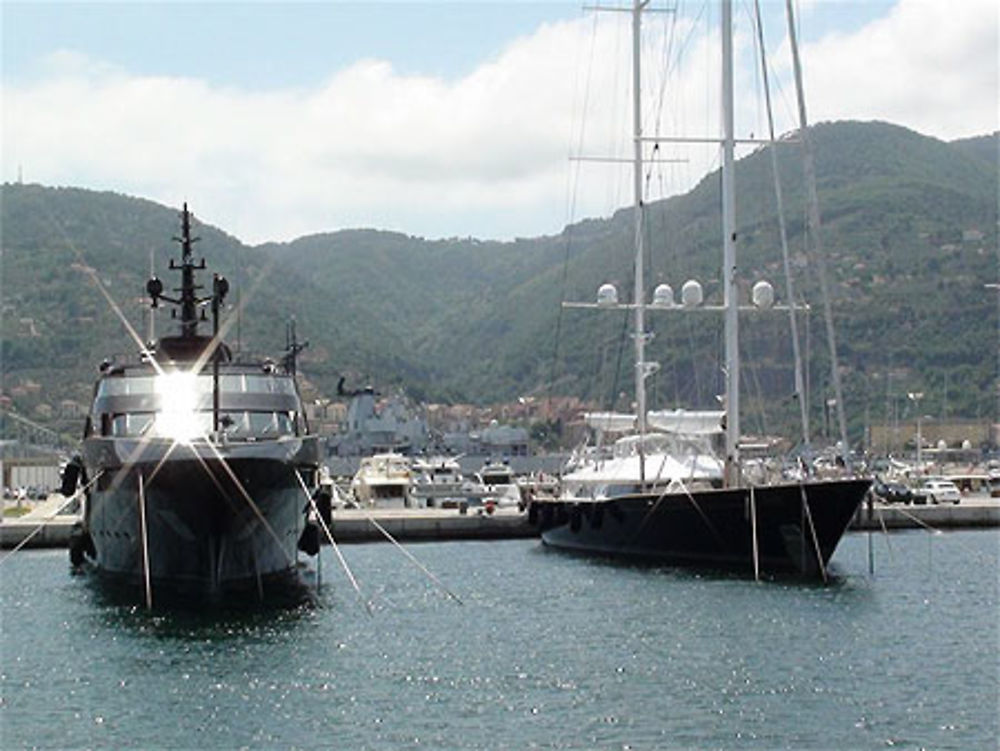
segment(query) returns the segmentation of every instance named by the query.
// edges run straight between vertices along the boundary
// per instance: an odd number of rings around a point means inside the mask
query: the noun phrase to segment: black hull
[[[262,608],[280,610],[316,603],[316,578],[307,574],[302,563],[296,568],[283,571],[240,583],[229,582],[223,588],[211,590],[174,579],[151,581],[151,605],[155,610],[205,611],[257,611]],[[75,572],[88,575],[100,602],[112,605],[134,606],[145,602],[145,584],[140,576],[118,574],[86,562]]]
[[[612,499],[593,501],[542,500],[531,503],[529,518],[537,524],[544,543],[558,549],[692,567],[754,572],[754,524],[752,518],[750,488],[722,490],[706,490],[684,493],[630,495]],[[757,560],[761,574],[790,573],[811,577],[823,576],[831,556],[870,485],[870,480],[840,480],[758,487],[752,490],[756,520]]]
[[[185,598],[221,598],[248,595],[261,597],[269,592],[282,591],[299,581],[298,543],[306,520],[307,499],[300,485],[295,462],[258,455],[244,458],[210,459],[172,456],[161,462],[142,460],[123,467],[89,466],[92,475],[103,468],[104,473],[89,492],[83,528],[92,546],[87,555],[100,578],[116,586],[137,586],[144,590],[148,578],[154,602],[165,596]]]

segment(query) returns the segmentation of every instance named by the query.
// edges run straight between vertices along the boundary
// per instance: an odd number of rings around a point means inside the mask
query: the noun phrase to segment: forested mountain
[[[285,322],[294,314],[300,336],[311,341],[301,368],[321,392],[334,396],[338,377],[403,388],[418,400],[493,403],[528,394],[574,394],[607,408],[627,409],[632,389],[631,346],[623,314],[561,309],[562,300],[592,300],[598,284],[615,280],[624,298],[631,298],[631,211],[625,208],[606,220],[583,220],[555,236],[504,242],[429,240],[376,230],[346,230],[248,248],[214,227],[198,224],[196,252],[232,281],[231,304],[245,303],[245,312],[227,338],[245,350],[278,354],[284,346]],[[1000,275],[997,239],[997,134],[947,143],[889,124],[846,122],[813,127],[825,250],[847,400],[853,426],[887,415],[894,395],[921,389],[926,414],[985,418],[994,412],[998,338],[997,295],[983,286]],[[107,192],[8,184],[2,190],[3,389],[18,411],[45,422],[44,402],[54,408],[65,398],[86,403],[97,364],[103,357],[135,350],[101,287],[144,337],[149,329],[142,291],[152,263],[170,287],[166,259],[176,255],[177,209]],[[656,283],[669,282],[675,291],[692,276],[704,283],[707,299],[718,298],[721,256],[720,177],[715,172],[687,194],[649,205],[646,224],[650,294]],[[656,406],[710,407],[721,390],[721,317],[653,313],[650,326],[657,333],[648,353],[664,367],[649,383]],[[741,345],[749,429],[772,430],[795,421],[787,314],[745,315]],[[769,278],[785,298],[769,153],[762,149],[739,161],[737,173],[738,259],[747,290],[756,279]],[[800,146],[778,144],[797,294],[812,310],[802,325],[814,416],[830,395],[821,301],[804,246],[805,211]]]

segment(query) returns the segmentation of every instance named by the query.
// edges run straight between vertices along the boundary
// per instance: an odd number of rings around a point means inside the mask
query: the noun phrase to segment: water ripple
[[[27,551],[6,564],[0,591],[3,633],[0,654],[0,726],[3,748],[238,747],[268,748],[641,749],[680,748],[996,748],[998,689],[996,661],[998,535],[994,530],[936,535],[930,557],[925,536],[894,535],[892,560],[879,560],[876,576],[867,577],[867,538],[848,535],[837,554],[839,577],[828,587],[608,563],[551,553],[532,541],[424,544],[413,550],[466,604],[459,607],[387,545],[357,545],[344,550],[374,611],[369,617],[348,584],[332,576],[336,561],[324,560],[325,584],[311,605],[260,612],[147,612],[138,606],[107,601],[69,573],[64,551]]]

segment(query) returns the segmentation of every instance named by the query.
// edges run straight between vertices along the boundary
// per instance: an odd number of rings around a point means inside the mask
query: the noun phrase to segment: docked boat
[[[474,476],[474,488],[470,496],[474,502],[488,507],[512,507],[521,505],[521,489],[508,462],[487,461]]]
[[[365,508],[377,508],[396,509],[416,507],[420,503],[420,499],[414,497],[411,492],[412,481],[409,460],[405,456],[389,452],[363,458],[351,482],[351,488],[355,503]]]
[[[441,508],[458,507],[468,500],[468,483],[464,477],[458,460],[448,456],[435,456],[437,457],[419,458],[413,462],[411,493],[418,505]]]
[[[1000,468],[991,463],[991,465],[988,470],[988,479],[987,484],[990,496],[996,498],[1000,498]]]
[[[618,440],[609,455],[601,447],[577,460],[559,497],[533,499],[529,506],[529,519],[538,526],[544,544],[564,550],[696,567],[733,569],[757,575],[786,572],[825,579],[830,558],[869,487],[871,480],[851,477],[822,481],[808,479],[755,486],[748,484],[741,470],[739,412],[738,286],[735,271],[734,152],[732,78],[731,0],[722,0],[723,94],[722,182],[724,306],[726,390],[723,415],[702,414],[704,437],[724,423],[725,443],[722,460],[713,457],[705,440],[693,438],[680,415],[674,413],[675,431],[661,430],[646,406],[645,380],[659,368],[645,359],[644,347],[652,335],[646,328],[646,292],[643,271],[644,250],[643,143],[654,139],[643,136],[640,115],[640,29],[645,0],[635,0],[632,8],[633,52],[635,287],[633,304],[619,304],[617,290],[611,285],[601,285],[596,304],[571,304],[567,306],[632,311],[634,316],[636,414],[618,417],[631,434]],[[668,284],[659,285],[653,294],[652,309],[675,311],[702,306],[701,285],[689,280],[681,290],[681,304],[676,304]],[[767,309],[773,302],[773,288],[760,281],[753,289],[754,306]]]
[[[102,363],[84,430],[82,453],[64,473],[63,493],[70,493],[82,483],[84,499],[83,523],[71,542],[70,553],[75,564],[89,563],[104,577],[143,587],[148,606],[161,594],[218,597],[246,593],[259,598],[299,583],[299,549],[319,465],[318,436],[310,434],[295,379],[295,357],[301,347],[293,344],[284,360],[244,360],[234,356],[219,334],[219,315],[229,285],[223,277],[214,274],[209,297],[199,297],[195,271],[206,269],[204,258],[197,265],[192,257],[191,216],[185,203],[182,215],[182,262],[169,268],[181,272],[178,298],[165,296],[163,282],[154,276],[146,286],[155,308],[163,301],[178,306],[180,331],[144,348],[134,361]],[[213,335],[198,332],[206,305],[212,307]]]

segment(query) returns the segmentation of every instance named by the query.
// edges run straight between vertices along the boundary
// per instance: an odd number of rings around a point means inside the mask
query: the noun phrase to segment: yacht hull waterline
[[[870,486],[870,480],[850,479],[769,485],[754,488],[710,489],[681,492],[632,494],[606,499],[539,499],[529,505],[529,518],[538,527],[543,543],[554,548],[590,554],[700,568],[755,572],[755,536],[756,540],[756,566],[762,574],[788,573],[810,577],[825,576],[826,568],[842,536]]]

